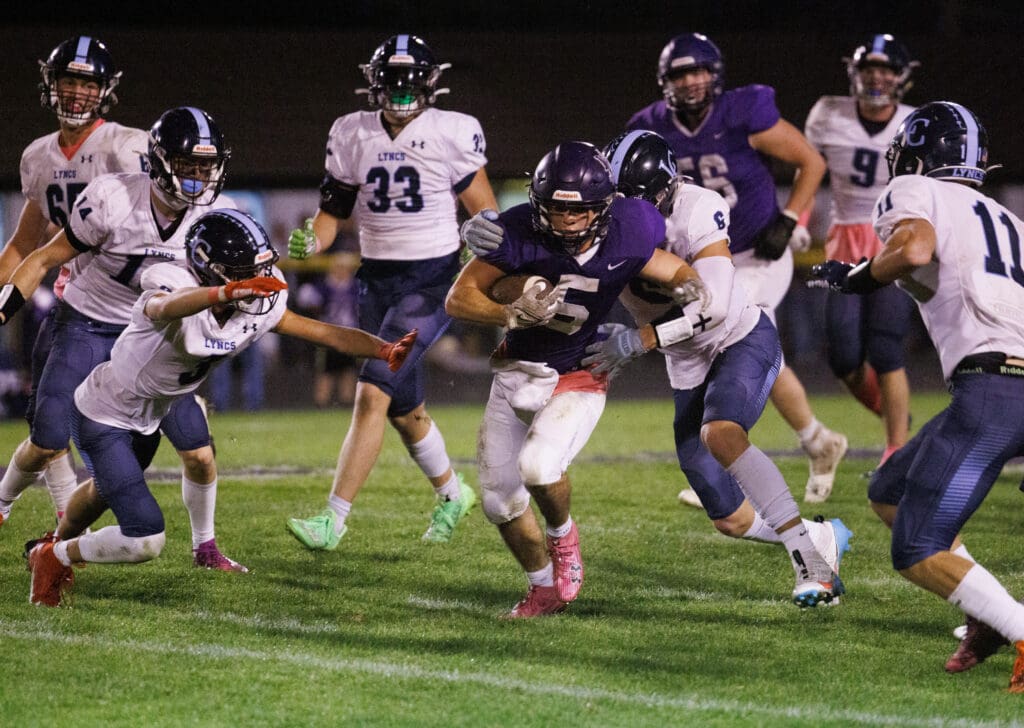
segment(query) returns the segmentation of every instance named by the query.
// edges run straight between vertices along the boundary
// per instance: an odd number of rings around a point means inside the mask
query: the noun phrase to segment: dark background
[[[843,58],[873,32],[895,32],[921,63],[909,103],[951,98],[977,112],[992,136],[990,159],[1007,167],[993,182],[1024,181],[1024,149],[1019,120],[1024,84],[1019,49],[1024,20],[1019,3],[946,0],[877,3],[629,2],[545,2],[526,0],[511,3],[399,2],[392,0],[309,3],[301,0],[266,7],[217,4],[87,2],[68,7],[42,3],[6,13],[0,32],[3,138],[0,154],[0,189],[17,190],[20,153],[30,140],[55,128],[53,115],[38,106],[38,60],[61,40],[76,34],[92,34],[107,42],[124,76],[113,120],[147,129],[166,108],[187,104],[202,107],[216,118],[232,146],[231,187],[315,187],[322,173],[323,145],[333,119],[366,105],[352,90],[364,84],[357,68],[383,39],[399,31],[422,34],[439,59],[454,65],[441,79],[452,92],[438,104],[478,116],[488,137],[490,175],[495,178],[527,174],[549,148],[572,137],[603,144],[617,134],[634,111],[659,97],[654,74],[658,52],[672,35],[691,30],[709,33],[726,55],[727,87],[757,82],[775,86],[782,115],[800,127],[819,95],[848,93]]]

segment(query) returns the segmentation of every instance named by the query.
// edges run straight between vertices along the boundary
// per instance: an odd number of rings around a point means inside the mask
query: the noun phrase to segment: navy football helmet
[[[722,95],[724,88],[725,66],[721,51],[707,36],[697,33],[688,33],[674,37],[662,50],[658,62],[657,79],[669,108],[677,112],[698,113],[711,104],[715,97]],[[699,98],[690,90],[677,89],[671,81],[683,73],[696,68],[707,68],[712,78]]]
[[[104,43],[90,36],[75,36],[61,43],[51,51],[46,61],[39,61],[42,80],[40,85],[42,106],[53,110],[62,124],[73,127],[81,126],[105,115],[118,100],[113,92],[120,80],[121,72],[116,70],[112,57]],[[58,86],[58,80],[66,75],[98,83],[99,89],[98,99],[79,93],[61,95]]]
[[[150,176],[170,206],[180,208],[181,204],[203,206],[212,204],[220,193],[226,178],[225,168],[230,152],[217,125],[209,114],[195,107],[178,107],[165,112],[151,128],[148,149]]]
[[[977,118],[970,110],[955,102],[929,102],[908,115],[898,129],[886,155],[890,177],[915,174],[942,180],[961,181],[976,187],[981,186],[988,170],[988,140],[986,131]]]
[[[443,70],[451,67],[448,63],[438,64],[432,51],[420,37],[408,34],[401,34],[390,37],[376,49],[369,63],[359,65],[369,85],[369,89],[357,89],[355,93],[366,93],[371,109],[382,108],[400,118],[414,116],[434,104],[437,95],[448,93],[449,89],[437,89],[436,85]]]
[[[627,197],[644,199],[653,204],[666,216],[671,213],[675,190],[682,179],[677,172],[675,156],[665,139],[655,132],[643,130],[634,130],[622,134],[607,145],[603,152],[610,165],[613,180],[618,191]]]
[[[262,226],[249,215],[233,209],[218,209],[203,214],[191,226],[186,234],[185,244],[188,267],[204,286],[220,286],[233,281],[240,281],[261,276],[274,276],[273,267],[279,257]],[[264,315],[272,309],[280,295],[276,292],[269,297],[234,301],[230,304],[239,310],[254,315]]]
[[[852,57],[843,59],[846,64],[852,95],[870,105],[883,107],[898,103],[912,85],[910,78],[912,71],[920,65],[916,60],[912,60],[906,47],[890,34],[876,34],[855,49]],[[873,65],[881,66],[891,69],[896,76],[894,83],[888,88],[875,88],[865,84],[860,72],[865,68]]]
[[[579,141],[563,142],[542,158],[533,174],[529,190],[529,197],[533,212],[534,228],[543,233],[556,251],[576,255],[591,239],[604,233],[610,219],[610,208],[615,196],[615,187],[609,162],[594,145]],[[552,213],[595,212],[594,218],[584,229],[577,231],[561,231],[554,228],[551,221]]]

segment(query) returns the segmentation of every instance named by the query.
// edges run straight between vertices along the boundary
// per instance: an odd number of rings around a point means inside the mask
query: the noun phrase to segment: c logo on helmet
[[[915,147],[925,144],[926,140],[925,136],[926,130],[930,123],[928,119],[922,118],[917,118],[907,128],[905,136],[907,146]]]

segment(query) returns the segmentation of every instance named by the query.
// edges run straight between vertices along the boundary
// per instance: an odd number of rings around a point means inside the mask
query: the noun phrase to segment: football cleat
[[[57,540],[51,533],[47,536],[26,545],[29,571],[31,571],[30,604],[54,607],[60,606],[74,582],[74,574],[71,567],[63,565],[52,551]]]
[[[583,582],[584,571],[580,552],[578,528],[574,521],[568,534],[558,539],[547,535],[547,548],[553,565],[554,579],[557,596],[562,602],[568,603],[574,601],[577,597]]]
[[[850,540],[853,536],[852,532],[841,520],[837,518],[826,521],[823,516],[815,516],[815,522],[823,524],[824,528],[810,530],[811,540],[817,550],[825,560],[832,572],[838,575],[843,555],[850,550]],[[836,606],[839,602],[839,597],[835,596],[828,604]]]
[[[820,503],[826,501],[831,494],[838,465],[848,450],[848,440],[844,435],[830,430],[822,426],[816,435],[804,448],[809,457],[809,478],[806,485],[804,501],[812,503]]]
[[[248,573],[248,568],[241,564],[223,555],[217,546],[214,538],[200,544],[198,548],[193,549],[193,565],[197,567],[227,572]]]
[[[966,623],[955,628],[952,633],[955,638],[958,642],[963,640],[966,636],[968,627]]]
[[[1016,641],[1015,646],[1017,654],[1008,688],[1009,692],[1014,693],[1024,693],[1024,641]]]
[[[4,523],[7,519],[10,516],[6,516],[2,513],[0,513],[0,527],[2,527]]]
[[[566,610],[567,604],[559,599],[555,586],[545,586],[531,585],[526,596],[513,607],[511,611],[502,616],[503,619],[512,619],[529,618],[556,614]]]
[[[311,550],[334,550],[347,531],[347,525],[343,525],[339,533],[335,533],[335,523],[338,515],[329,508],[325,508],[321,513],[308,519],[290,518],[287,522],[287,528],[305,547]]]
[[[799,608],[812,608],[822,604],[830,604],[845,592],[845,588],[838,574],[833,573],[831,582],[810,581],[797,583],[793,591],[793,601]]]
[[[468,513],[476,503],[477,498],[472,488],[466,484],[461,474],[455,473],[458,481],[460,496],[457,500],[447,500],[439,497],[431,517],[431,523],[421,540],[436,543],[446,543],[451,540],[455,527]]]
[[[957,648],[945,663],[945,670],[950,673],[957,673],[964,672],[973,668],[997,652],[999,648],[1010,643],[1003,636],[986,624],[972,617],[966,616],[966,633]]]
[[[691,488],[688,487],[681,490],[678,495],[679,503],[699,509],[703,509],[704,507],[697,493]]]

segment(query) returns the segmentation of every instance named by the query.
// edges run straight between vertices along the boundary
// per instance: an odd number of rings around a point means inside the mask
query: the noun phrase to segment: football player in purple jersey
[[[776,105],[774,88],[754,84],[726,91],[724,87],[725,63],[717,46],[703,34],[689,33],[676,36],[665,46],[659,58],[657,76],[664,97],[637,112],[628,121],[627,130],[648,129],[663,136],[675,152],[680,173],[693,177],[695,183],[722,194],[731,209],[730,247],[739,279],[755,303],[774,320],[774,310],[786,294],[794,271],[790,246],[805,247],[809,242],[808,232],[797,223],[801,214],[810,207],[827,165],[798,129],[781,117]],[[819,503],[830,493],[838,465],[847,448],[846,437],[827,428],[815,418],[802,384],[792,370],[784,365],[771,391],[772,402],[797,435],[810,461],[810,474],[804,499]],[[797,173],[785,207],[779,210],[769,157],[796,167]],[[679,495],[685,504],[700,505],[689,489]]]
[[[455,318],[508,328],[491,361],[495,377],[479,433],[477,458],[484,510],[525,572],[529,586],[526,596],[505,616],[515,619],[558,613],[576,598],[584,579],[578,529],[569,512],[571,487],[566,469],[591,435],[604,408],[608,375],[595,375],[581,363],[587,347],[598,339],[598,328],[625,287],[637,277],[667,288],[697,324],[710,302],[696,272],[681,259],[657,247],[665,237],[665,221],[657,210],[644,201],[617,198],[609,164],[597,148],[581,141],[562,143],[541,159],[531,179],[529,203],[510,208],[490,221],[502,238],[494,250],[468,262],[447,296],[446,309]],[[492,285],[505,275],[532,275],[555,285],[540,297],[530,284],[517,301],[502,305],[488,297]],[[543,531],[529,503],[535,499],[547,526]]]

